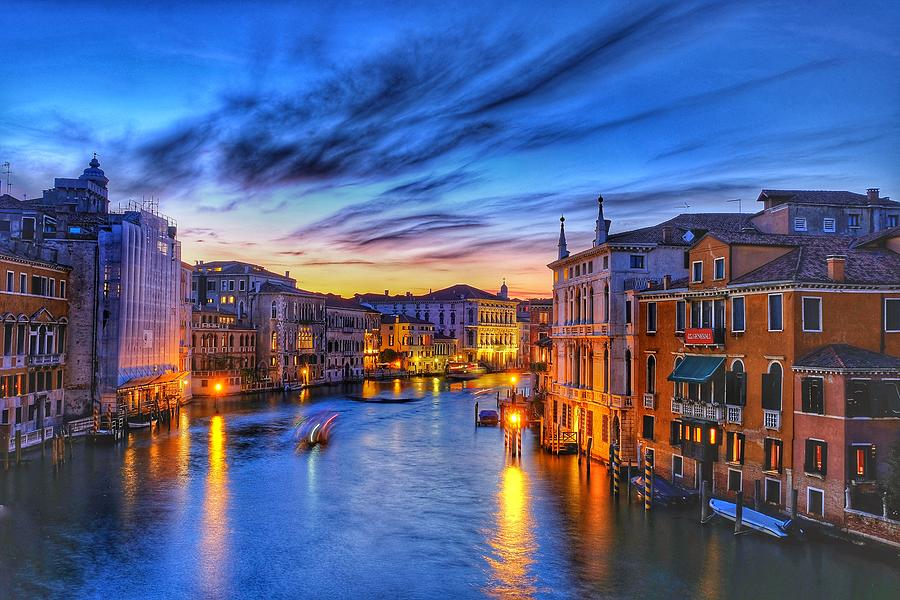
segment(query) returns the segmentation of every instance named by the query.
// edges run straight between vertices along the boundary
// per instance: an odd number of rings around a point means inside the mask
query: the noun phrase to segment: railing
[[[57,365],[62,363],[63,361],[64,354],[45,354],[41,355],[31,355],[27,357],[27,362],[29,366],[38,366]]]
[[[26,448],[41,443],[42,439],[49,439],[53,437],[53,426],[49,426],[42,429],[38,429],[21,435],[21,447]],[[14,453],[16,445],[15,434],[12,432],[9,440],[9,451]]]
[[[91,417],[70,421],[66,425],[66,426],[70,435],[75,436],[85,435],[93,429],[93,418]]]
[[[742,407],[740,406],[726,405],[726,421],[729,423],[738,424],[742,424]]]
[[[551,337],[597,336],[607,336],[621,334],[623,326],[605,322],[597,323],[572,323],[560,326],[555,326],[551,328]]]
[[[655,393],[643,393],[643,407],[646,409],[652,410],[656,408],[656,397]]]
[[[25,362],[25,355],[14,355],[12,356],[6,356],[2,357],[2,369],[20,367],[24,366]]]
[[[764,421],[763,419],[764,429],[780,430],[781,426],[781,411],[763,409],[763,411]]]
[[[617,408],[632,408],[634,403],[633,396],[627,396],[617,395],[613,394],[615,395],[610,395],[610,406]]]
[[[681,412],[682,416],[718,422],[724,420],[724,407],[720,405],[684,403]]]

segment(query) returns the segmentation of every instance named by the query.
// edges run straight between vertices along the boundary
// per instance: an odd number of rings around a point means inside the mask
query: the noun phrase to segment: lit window
[[[853,467],[852,478],[856,480],[865,480],[874,479],[875,450],[875,446],[870,444],[855,444],[851,446],[851,459]]]
[[[781,440],[770,438],[766,438],[764,443],[765,455],[765,461],[764,470],[776,472],[781,472],[783,463],[782,462],[782,452],[783,444]]]
[[[826,442],[819,440],[807,439],[805,443],[805,456],[804,469],[806,473],[824,476],[826,474],[827,460],[827,446]]]

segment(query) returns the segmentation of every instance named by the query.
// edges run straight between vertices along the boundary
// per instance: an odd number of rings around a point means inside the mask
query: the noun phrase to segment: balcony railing
[[[781,426],[781,412],[774,410],[763,410],[764,421],[763,422],[765,429],[780,430]]]
[[[656,407],[656,397],[655,393],[643,393],[643,406],[645,409],[654,410]]]
[[[724,410],[724,406],[720,405],[712,404],[683,403],[681,412],[682,416],[705,420],[719,422],[723,421],[725,417]]]
[[[675,398],[672,398],[671,403],[671,412],[674,414],[683,414],[683,402]]]
[[[27,357],[27,364],[30,366],[41,366],[58,365],[63,362],[64,354],[44,354],[42,355],[31,355]]]
[[[726,405],[726,421],[729,423],[738,424],[742,424],[742,406]]]

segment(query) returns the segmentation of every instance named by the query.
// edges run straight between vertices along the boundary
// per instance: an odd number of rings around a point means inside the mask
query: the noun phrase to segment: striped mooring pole
[[[618,454],[618,449],[616,444],[610,445],[610,453],[613,469],[613,493],[615,497],[619,495],[620,465]]]
[[[644,505],[645,511],[649,511],[651,509],[652,499],[652,486],[653,468],[648,456],[645,453],[644,466]]]

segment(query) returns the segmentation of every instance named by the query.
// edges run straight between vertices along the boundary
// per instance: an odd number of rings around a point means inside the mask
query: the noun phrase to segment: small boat
[[[699,492],[687,489],[658,477],[654,477],[652,481],[653,490],[652,495],[653,503],[662,506],[686,505],[691,503],[697,499]],[[644,480],[642,475],[638,475],[631,478],[631,484],[636,489],[638,498],[643,499],[644,487]]]
[[[792,519],[783,520],[762,513],[755,510],[744,507],[742,511],[742,524],[748,527],[777,538],[789,538]],[[709,505],[715,514],[732,521],[736,520],[736,503],[715,499],[710,499]]]
[[[486,373],[486,369],[476,363],[457,363],[453,362],[448,366],[447,375],[446,375],[448,379],[460,380],[470,380],[475,379]]]
[[[151,427],[156,425],[157,419],[155,418],[149,418],[151,419],[133,420],[128,420],[127,425],[129,429],[142,429]]]
[[[495,410],[481,410],[478,414],[477,426],[498,426],[499,422],[499,413]]]

